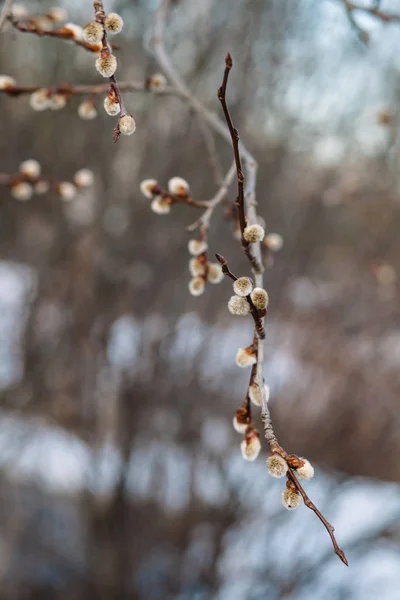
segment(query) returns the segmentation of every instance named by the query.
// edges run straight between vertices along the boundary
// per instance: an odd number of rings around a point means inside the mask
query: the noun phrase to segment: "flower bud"
[[[236,295],[244,297],[250,294],[253,288],[253,285],[251,281],[248,277],[239,277],[233,284],[233,289]]]
[[[171,209],[170,203],[160,196],[156,196],[152,201],[150,206],[152,211],[160,215],[168,214],[170,211],[170,207]]]
[[[31,94],[29,101],[31,108],[36,111],[42,111],[47,109],[50,105],[49,93],[46,88],[41,88]]]
[[[57,23],[64,22],[68,18],[68,14],[66,10],[60,7],[52,7],[47,11],[47,15],[53,22]]]
[[[56,93],[52,95],[51,95],[49,99],[49,108],[52,110],[59,110],[65,107],[67,103],[67,99],[65,95],[60,93]]]
[[[67,30],[70,34],[71,39],[75,41],[81,41],[83,37],[83,29],[79,25],[72,23],[67,23],[63,26],[62,30]]]
[[[31,199],[33,192],[33,188],[29,183],[25,182],[20,182],[15,184],[11,188],[11,195],[17,200],[23,201],[27,201]]]
[[[254,405],[259,406],[263,405],[262,404],[262,396],[261,391],[259,386],[255,381],[253,384],[249,386],[249,395],[250,399]],[[268,385],[264,383],[264,390],[265,398],[266,402],[268,402],[270,394],[270,390]]]
[[[278,454],[272,454],[267,460],[267,466],[269,475],[275,478],[281,478],[286,476],[288,470],[288,466],[286,460]]]
[[[256,364],[257,360],[257,352],[252,346],[244,348],[239,348],[237,352],[235,362],[236,360],[236,365],[242,368],[245,368],[252,365]]]
[[[283,246],[283,238],[280,234],[276,233],[270,233],[265,237],[264,242],[265,246],[267,246],[270,250],[275,252],[280,250]]]
[[[168,185],[168,189],[170,193],[179,196],[187,196],[189,191],[189,185],[187,181],[180,177],[174,177],[169,180]]]
[[[134,119],[132,115],[127,114],[119,118],[118,123],[120,132],[124,135],[129,135],[133,134],[136,129],[136,124]]]
[[[92,120],[96,118],[97,116],[97,111],[95,106],[91,100],[85,100],[79,104],[78,109],[78,114],[81,119],[86,120]]]
[[[282,494],[282,502],[285,508],[289,510],[296,509],[300,505],[301,499],[299,492],[290,488],[286,487]]]
[[[103,77],[108,78],[114,75],[117,68],[117,60],[114,55],[107,52],[102,55],[98,58],[97,58],[95,62],[95,66],[97,70]]]
[[[194,296],[199,296],[204,292],[205,286],[205,282],[203,277],[198,276],[190,280],[189,285],[189,292]]]
[[[34,185],[34,193],[38,195],[42,195],[48,192],[50,187],[49,182],[44,180],[38,180]]]
[[[40,176],[41,171],[41,167],[38,161],[33,159],[29,159],[22,162],[19,166],[19,172],[26,177],[35,179]]]
[[[261,448],[261,444],[258,433],[254,428],[247,428],[245,439],[241,442],[241,450],[243,458],[248,461],[254,461],[258,456],[260,452]]]
[[[104,23],[107,33],[113,34],[117,34],[121,32],[122,28],[123,28],[124,22],[121,16],[114,12],[108,14],[105,19]]]
[[[308,460],[303,458],[302,460],[303,464],[302,466],[296,469],[296,474],[302,479],[307,479],[305,480],[311,479],[314,475],[314,469],[311,464]]]
[[[22,5],[20,4],[14,3],[12,4],[11,13],[13,19],[18,20],[26,18],[28,16],[28,12],[26,8]]]
[[[224,278],[224,276],[221,265],[218,263],[208,263],[208,267],[207,278],[209,282],[213,284],[217,284],[221,282]]]
[[[102,24],[96,21],[90,21],[83,29],[83,36],[85,41],[91,44],[95,44],[102,41],[104,34],[104,28]]]
[[[206,251],[208,247],[207,242],[203,241],[205,240],[199,240],[193,239],[188,241],[188,249],[190,254],[194,256],[198,256]]]
[[[70,182],[61,182],[58,186],[58,191],[61,197],[65,200],[71,200],[76,196],[77,190],[75,186]]]
[[[158,188],[158,184],[157,180],[153,179],[146,179],[141,182],[140,186],[140,190],[141,192],[145,197],[150,199],[154,197]]]
[[[167,81],[164,75],[158,73],[153,75],[149,78],[148,85],[149,89],[154,92],[159,92],[163,91],[166,87],[167,83]]]
[[[249,424],[248,422],[244,422],[240,421],[236,415],[235,416],[233,419],[233,426],[236,432],[237,431],[239,433],[244,434],[246,431]]]
[[[228,303],[228,309],[231,314],[235,315],[244,316],[250,313],[250,306],[246,298],[235,295],[231,297]]]
[[[75,185],[79,188],[86,188],[92,186],[94,181],[94,176],[92,171],[86,168],[84,168],[77,171],[74,176],[74,181]]]
[[[107,114],[111,116],[115,116],[120,113],[120,104],[112,98],[110,96],[106,96],[104,100],[104,108]]]
[[[256,224],[254,224],[246,227],[243,233],[243,236],[246,241],[250,243],[254,243],[261,242],[263,239],[265,234],[264,230],[260,225]]]
[[[263,288],[255,287],[251,293],[251,299],[254,305],[258,310],[262,310],[266,308],[267,308],[269,300],[268,293]]]
[[[44,15],[39,15],[30,19],[31,22],[34,27],[39,30],[44,31],[49,31],[51,30],[53,26],[53,22],[48,16]]]
[[[13,88],[16,84],[16,83],[15,79],[9,76],[5,75],[0,75],[0,89],[3,90]]]
[[[198,258],[196,257],[192,258],[189,262],[189,268],[190,274],[194,277],[205,274],[206,268],[205,263]]]

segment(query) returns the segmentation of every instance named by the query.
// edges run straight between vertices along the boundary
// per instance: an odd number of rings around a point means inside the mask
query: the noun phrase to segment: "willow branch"
[[[54,93],[59,93],[71,96],[90,95],[100,95],[108,91],[110,86],[110,83],[100,84],[87,84],[83,85],[77,84],[62,83],[48,88]],[[118,84],[120,91],[125,92],[151,92],[155,95],[177,95],[175,88],[167,87],[161,90],[153,91],[149,88],[148,81],[141,82],[139,81],[123,81]],[[29,95],[36,91],[45,87],[40,85],[30,86],[23,86],[15,85],[0,90],[0,92],[12,96]]]
[[[246,218],[244,202],[244,179],[241,167],[239,148],[239,135],[233,124],[226,101],[226,89],[230,72],[233,66],[231,57],[228,53],[225,60],[225,69],[222,84],[218,92],[218,97],[221,102],[225,117],[231,136],[238,183],[238,197],[236,202],[238,210],[242,234],[242,245],[247,256],[249,257],[256,280],[256,285],[262,287],[263,279],[263,267],[259,268],[257,262],[252,261],[253,255],[249,255],[243,242],[243,227],[246,223]],[[289,458],[286,452],[279,444],[274,431],[271,417],[265,396],[263,370],[264,352],[263,338],[265,337],[262,318],[256,318],[257,312],[249,296],[247,298],[251,307],[251,311],[255,324],[255,341],[257,352],[256,372],[255,379],[261,392],[262,400],[262,418],[264,425],[265,437],[272,453],[277,453],[285,458]],[[298,481],[293,471],[289,465],[288,477],[301,495],[306,506],[313,511],[321,521],[329,533],[335,552],[344,564],[348,564],[345,554],[339,547],[335,538],[333,526],[329,523],[312,502]],[[237,279],[229,268],[225,259],[221,255],[216,255],[222,266],[223,272],[233,280]],[[252,208],[253,218],[257,218],[254,202]]]
[[[8,15],[7,18],[14,28],[21,32],[34,34],[40,37],[51,37],[71,42],[78,46],[83,48],[88,51],[94,53],[99,53],[99,49],[98,45],[89,43],[85,41],[76,39],[73,37],[73,33],[67,27],[63,27],[53,30],[43,29],[36,25],[34,21],[21,22],[13,18],[12,15]],[[114,50],[118,49],[118,46],[111,46]]]

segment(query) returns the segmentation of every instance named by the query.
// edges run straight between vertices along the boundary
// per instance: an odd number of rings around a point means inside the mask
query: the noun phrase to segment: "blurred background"
[[[398,599],[400,491],[400,318],[397,275],[400,265],[400,185],[399,168],[400,23],[385,23],[364,11],[353,11],[351,23],[341,0],[176,0],[165,30],[167,52],[195,95],[211,110],[221,114],[216,92],[221,82],[226,51],[235,59],[227,96],[242,139],[259,162],[258,203],[269,232],[281,232],[286,243],[265,276],[271,303],[267,323],[265,374],[271,389],[270,407],[278,437],[287,451],[306,456],[316,465],[316,476],[305,488],[332,524],[351,566],[347,569],[334,554],[328,535],[313,513],[303,506],[290,514],[281,504],[282,482],[267,477],[265,447],[256,463],[243,462],[239,447],[242,438],[231,427],[233,415],[244,399],[249,376],[234,365],[236,350],[251,341],[252,321],[231,317],[226,308],[231,285],[208,286],[201,298],[188,295],[188,226],[200,214],[191,207],[175,206],[167,217],[153,214],[138,188],[143,177],[155,177],[164,186],[174,174],[188,179],[195,199],[209,199],[217,192],[202,123],[177,97],[139,92],[123,96],[138,125],[135,135],[112,144],[113,119],[104,113],[99,97],[99,117],[89,122],[77,118],[78,98],[61,111],[33,112],[26,97],[0,96],[0,172],[15,173],[22,159],[36,158],[47,175],[66,181],[82,166],[94,170],[95,185],[68,203],[51,194],[18,203],[3,186],[0,193],[0,599],[208,600],[343,599]],[[8,26],[0,34],[0,72],[14,77],[21,86],[100,82],[90,53],[67,42],[20,33]],[[118,40],[119,79],[141,81],[159,71],[149,44],[156,0],[110,2],[104,8],[118,10],[127,24]],[[219,208],[210,230],[210,249],[227,257],[235,273],[249,275],[247,262]],[[92,18],[92,2],[65,1],[70,21],[83,25]],[[214,138],[223,173],[232,163],[232,148],[222,140]],[[55,2],[29,2],[29,12],[42,13]],[[382,1],[382,10],[400,13],[399,0]],[[369,34],[369,45],[362,43],[357,25]],[[236,198],[233,185],[227,200]]]

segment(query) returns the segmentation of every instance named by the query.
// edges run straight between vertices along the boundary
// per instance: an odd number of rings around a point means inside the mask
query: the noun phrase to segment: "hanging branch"
[[[253,291],[250,287],[250,293],[246,295],[246,299],[250,306],[250,311],[255,323],[255,333],[254,340],[257,356],[255,379],[261,393],[262,418],[264,425],[265,436],[269,445],[272,455],[269,459],[269,473],[276,477],[287,476],[287,485],[283,495],[283,500],[286,507],[290,509],[298,506],[300,494],[305,505],[315,513],[329,533],[336,554],[344,564],[348,565],[347,558],[338,545],[334,533],[334,528],[325,518],[311,501],[295,475],[295,470],[298,470],[299,475],[307,479],[313,475],[313,469],[307,461],[294,455],[288,455],[278,442],[273,427],[264,387],[263,366],[263,340],[265,336],[262,323],[263,319],[256,307],[253,300]],[[263,275],[263,267],[255,258],[246,242],[245,233],[247,223],[244,198],[244,178],[241,166],[239,146],[239,135],[233,124],[226,101],[226,91],[229,75],[233,65],[231,55],[227,54],[225,61],[225,69],[222,84],[218,91],[218,97],[221,102],[231,137],[236,168],[238,187],[238,195],[236,203],[242,235],[242,245],[246,255],[249,259],[255,276],[257,280],[257,285],[261,287]],[[217,254],[217,258],[221,264],[224,273],[236,283],[239,279],[231,272],[225,259]],[[252,370],[249,389],[254,375]],[[239,412],[245,410],[245,405]]]

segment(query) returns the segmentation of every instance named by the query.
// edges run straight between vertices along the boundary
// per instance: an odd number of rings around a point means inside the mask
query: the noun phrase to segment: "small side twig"
[[[72,30],[64,26],[54,30],[48,29],[43,29],[36,24],[35,24],[34,20],[25,22],[25,21],[22,22],[12,17],[12,15],[8,15],[8,19],[14,28],[23,33],[29,33],[34,34],[40,37],[51,37],[71,42],[78,46],[83,48],[88,51],[94,53],[99,53],[100,49],[98,45],[89,43],[83,40],[76,39]],[[113,45],[112,49],[117,51],[118,46]]]
[[[85,84],[85,85],[65,83],[60,83],[49,88],[52,93],[63,94],[70,96],[90,95],[93,96],[101,95],[109,90],[109,83],[103,84]],[[40,85],[30,86],[11,85],[5,88],[0,88],[0,93],[6,94],[10,96],[16,96],[28,95],[45,87]],[[118,85],[121,92],[145,92],[152,91],[148,86],[146,81],[121,81]],[[164,90],[154,91],[154,95],[177,95],[175,89],[167,86]]]
[[[236,170],[235,163],[233,163],[226,175],[219,188],[217,192],[214,196],[208,203],[207,209],[200,218],[186,228],[189,231],[193,231],[200,227],[203,230],[208,230],[213,213],[215,209],[222,201],[225,197],[228,191],[228,189],[234,178]]]

